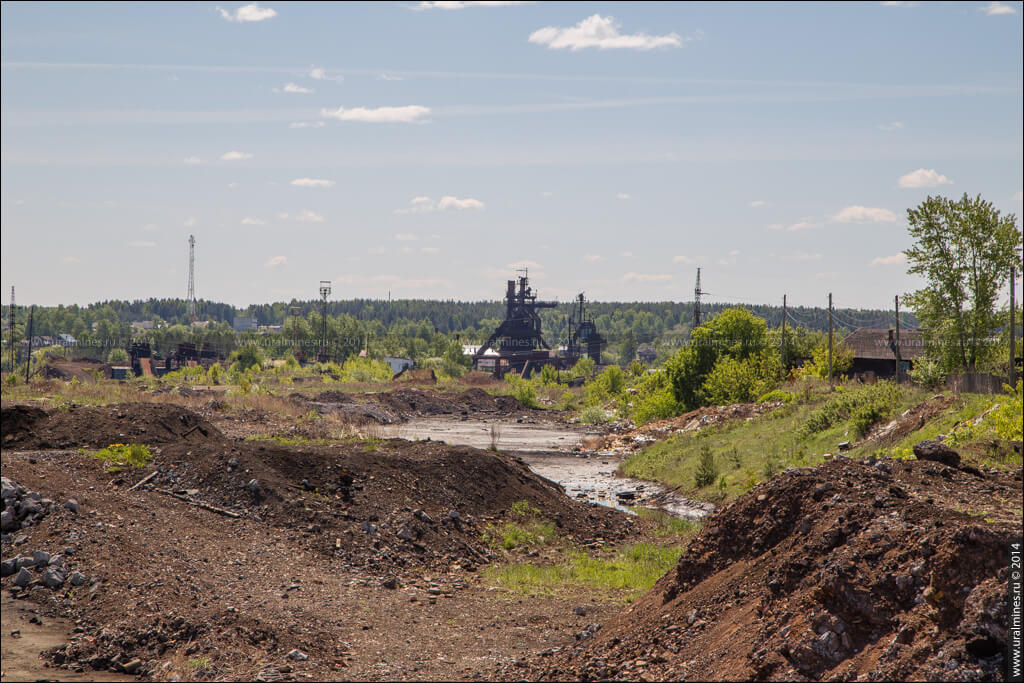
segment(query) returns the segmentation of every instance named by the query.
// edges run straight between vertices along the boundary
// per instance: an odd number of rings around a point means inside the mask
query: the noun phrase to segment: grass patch
[[[879,406],[885,396],[884,415],[895,415],[927,399],[930,393],[910,387],[900,387],[898,395],[888,388],[876,389],[872,386],[857,386],[843,391],[841,400],[823,384],[805,386],[793,392],[794,401],[752,420],[738,420],[676,435],[665,441],[656,443],[628,458],[619,468],[624,476],[657,481],[679,490],[687,497],[719,503],[732,499],[788,467],[802,467],[820,464],[825,453],[835,453],[839,443],[857,439],[867,417],[855,411],[858,405]],[[711,453],[717,472],[715,485],[697,486],[697,474],[705,448]],[[858,449],[854,455],[867,455],[868,450]],[[814,429],[803,429],[810,424]]]
[[[607,412],[599,405],[593,405],[585,408],[579,413],[579,420],[581,423],[594,425],[601,424],[608,422]]]
[[[520,500],[512,505],[509,512],[512,519],[500,525],[488,524],[484,531],[483,540],[491,546],[512,550],[518,548],[536,548],[552,542],[557,538],[554,524],[541,516],[541,510],[525,500]]]
[[[109,446],[93,454],[94,458],[100,459],[106,463],[108,472],[115,473],[126,467],[137,469],[143,468],[151,462],[154,457],[148,446],[141,444],[123,444],[117,443]]]
[[[659,510],[637,506],[630,509],[639,517],[655,521],[657,525],[654,532],[658,537],[672,537],[687,541],[695,535],[703,525],[703,521],[681,519]]]
[[[609,559],[601,559],[581,551],[569,551],[563,554],[560,562],[553,565],[539,565],[528,563],[514,563],[486,568],[485,575],[492,581],[511,590],[528,594],[551,593],[561,589],[582,586],[618,593],[627,600],[631,600],[649,590],[655,582],[675,565],[684,551],[686,546],[662,546],[646,543],[638,543],[624,548]]]

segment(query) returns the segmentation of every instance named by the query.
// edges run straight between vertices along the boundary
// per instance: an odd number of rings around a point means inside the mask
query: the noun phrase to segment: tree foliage
[[[1007,281],[1011,267],[1020,264],[1022,237],[1014,214],[1003,216],[989,202],[965,194],[959,201],[930,196],[917,207],[908,210],[909,231],[916,243],[905,252],[909,264],[908,273],[922,275],[927,285],[904,299],[914,310],[924,329],[929,354],[941,361],[947,370],[964,369],[971,371],[995,351],[989,341],[1004,323],[1004,314],[996,308],[999,290]]]

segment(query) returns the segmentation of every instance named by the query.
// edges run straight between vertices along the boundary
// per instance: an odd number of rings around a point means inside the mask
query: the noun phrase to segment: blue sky
[[[332,279],[335,297],[498,299],[517,267],[526,267],[542,297],[567,300],[580,290],[597,300],[691,300],[697,266],[712,300],[824,305],[831,290],[838,306],[882,308],[919,284],[905,274],[906,210],[930,195],[980,194],[1005,213],[1022,213],[1022,6],[1021,2],[877,3],[261,3],[4,3],[2,7],[2,192],[2,287],[17,286],[19,302],[49,304],[186,295],[188,234],[197,236],[196,289],[198,297],[238,304],[316,297],[319,279]]]

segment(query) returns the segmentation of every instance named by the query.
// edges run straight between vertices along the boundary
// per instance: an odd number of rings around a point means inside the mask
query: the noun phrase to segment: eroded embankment
[[[776,680],[862,679],[867,680],[994,680],[1003,678],[1007,628],[1007,543],[1021,534],[1020,473],[984,471],[980,475],[930,461],[854,461],[843,458],[814,468],[790,470],[761,485],[711,517],[678,564],[645,597],[576,646],[537,657],[513,675],[547,679]]]

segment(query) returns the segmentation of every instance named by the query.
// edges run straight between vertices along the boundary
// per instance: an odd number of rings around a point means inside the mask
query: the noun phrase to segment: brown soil
[[[432,390],[409,387],[401,387],[388,392],[355,394],[332,391],[325,391],[312,397],[296,393],[289,397],[297,402],[307,404],[324,413],[338,413],[355,422],[375,422],[381,424],[389,424],[406,421],[412,418],[441,416],[492,417],[529,416],[535,419],[552,419],[552,411],[525,409],[513,396],[501,395],[494,396],[479,388],[472,388],[457,394],[438,393]]]
[[[70,406],[65,410],[46,411],[37,407],[22,405],[2,408],[2,444],[5,449],[43,449],[85,447],[105,447],[114,443],[138,442],[153,445],[192,443],[221,438],[220,432],[206,421],[188,409],[171,404],[133,403],[101,408]]]
[[[74,360],[59,358],[49,358],[41,371],[43,378],[67,381],[77,378],[79,382],[95,382],[95,372],[100,372],[103,377],[109,378],[111,374],[111,365],[88,359],[78,359]]]
[[[526,668],[508,669],[508,676],[549,679],[710,680],[1001,680],[1005,675],[1007,564],[1008,539],[1021,534],[1021,474],[991,471],[978,475],[924,461],[854,461],[842,458],[815,468],[788,471],[751,491],[711,518],[679,562],[642,600],[611,620],[580,645],[533,659]]]
[[[64,566],[89,578],[89,584],[52,591],[34,584],[26,590],[13,590],[12,577],[3,578],[3,587],[48,615],[73,619],[82,631],[49,653],[50,660],[74,671],[121,670],[126,662],[139,657],[144,676],[242,680],[254,678],[464,678],[491,673],[495,666],[557,640],[564,643],[587,622],[573,613],[573,602],[555,600],[536,605],[514,604],[480,584],[476,569],[497,556],[483,539],[488,524],[501,524],[513,503],[525,499],[555,522],[561,536],[582,544],[612,542],[633,536],[647,524],[612,510],[571,501],[558,486],[533,474],[517,458],[435,442],[355,441],[299,448],[227,439],[197,416],[173,405],[144,404],[44,413],[23,407],[3,408],[4,476],[59,503],[40,523],[3,538],[4,558],[41,549],[57,554],[72,545]],[[159,444],[152,467],[111,476],[100,461],[76,450],[37,450],[35,445],[61,443],[65,449],[109,443],[115,432],[119,440]],[[79,501],[78,515],[61,506],[69,497]],[[154,470],[157,476],[139,489],[128,489]],[[309,659],[296,662],[286,654],[298,647]],[[187,425],[205,427],[185,435]]]
[[[954,396],[937,395],[905,411],[901,415],[887,423],[876,425],[864,439],[864,443],[891,444],[901,440],[909,434],[922,428],[927,422],[941,414],[955,401]]]

